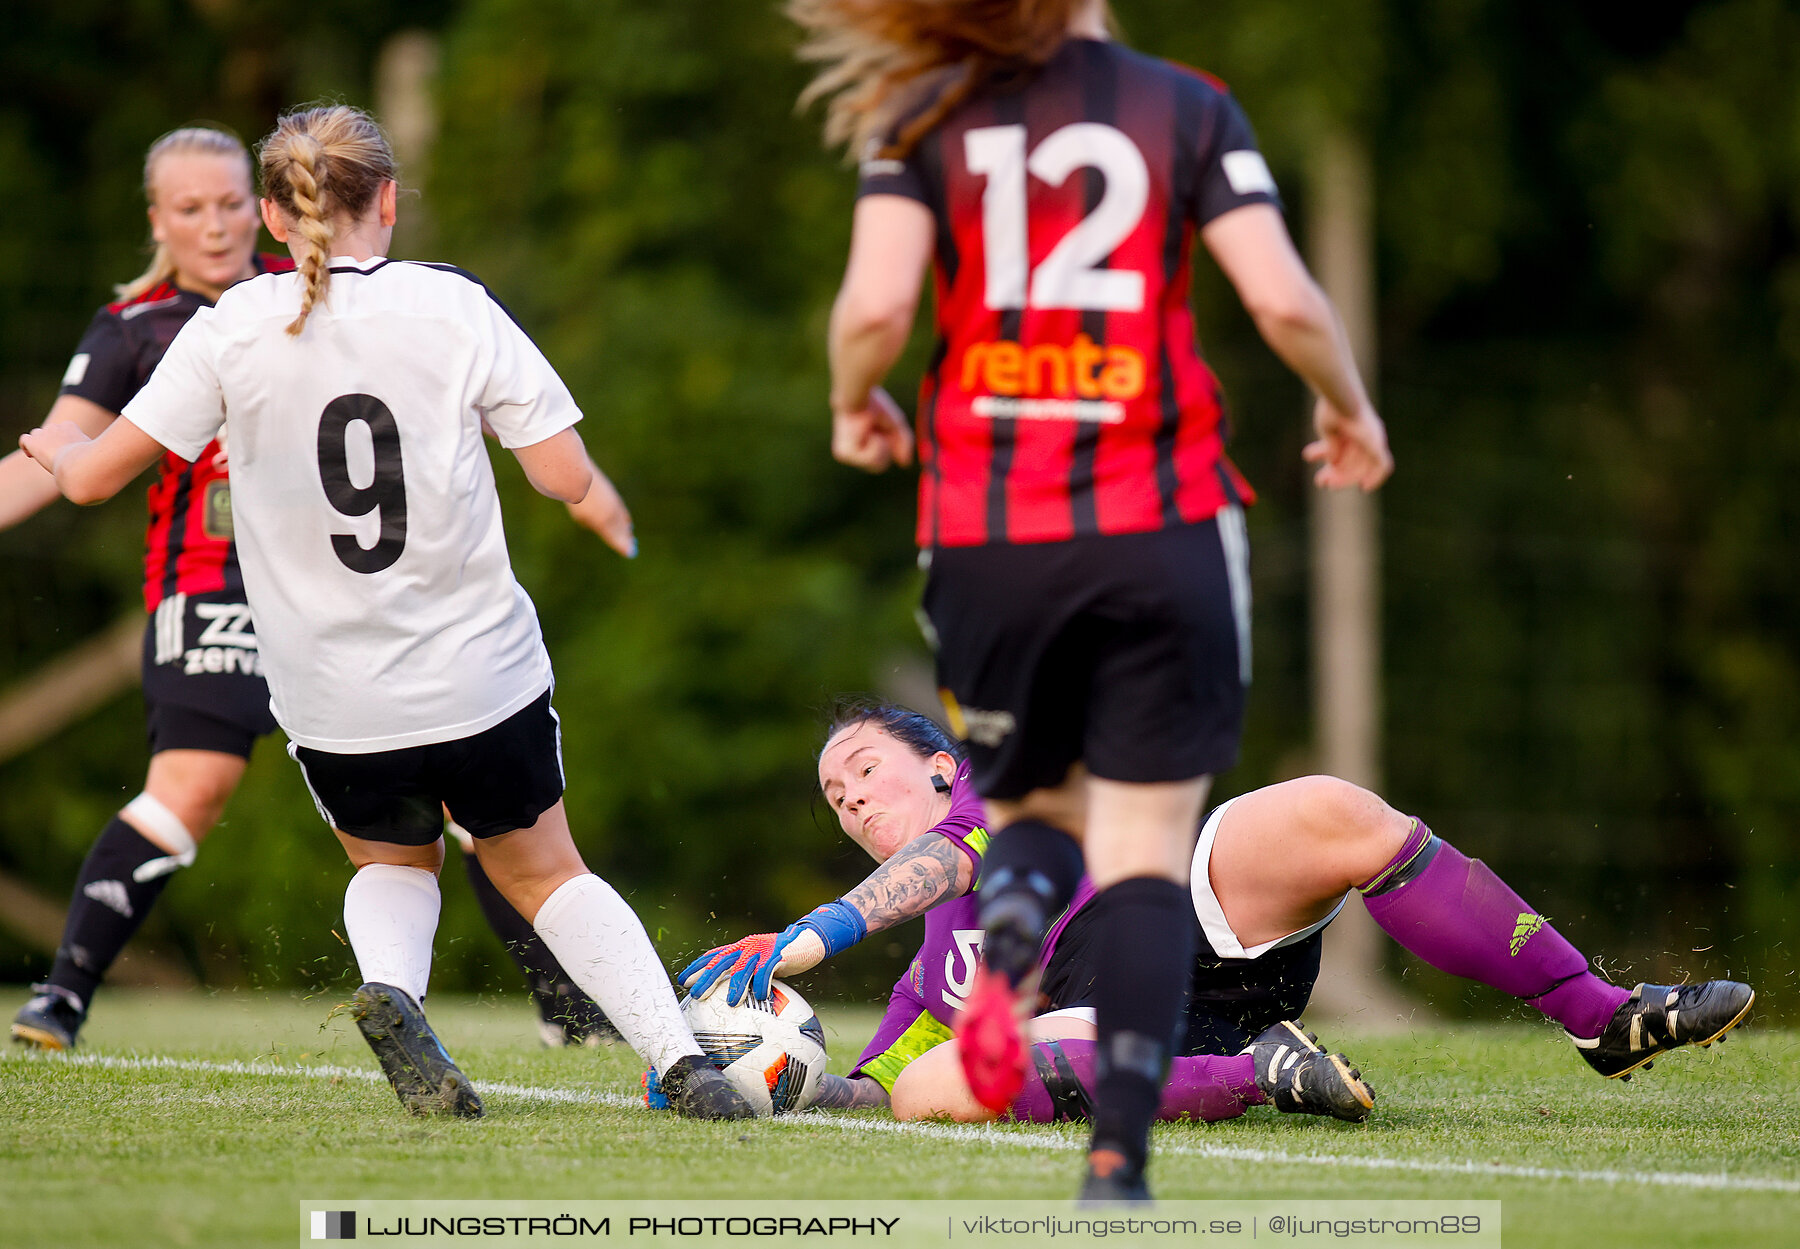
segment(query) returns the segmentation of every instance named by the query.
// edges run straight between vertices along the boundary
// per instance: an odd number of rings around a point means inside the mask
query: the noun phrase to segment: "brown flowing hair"
[[[215,125],[194,125],[169,132],[155,141],[146,153],[143,182],[146,201],[151,204],[156,202],[155,176],[158,165],[165,156],[191,154],[236,158],[242,161],[247,189],[250,181],[250,160],[243,142],[233,133]],[[115,297],[122,302],[129,302],[173,278],[177,269],[164,245],[157,243],[149,267],[134,280],[115,286]]]
[[[823,67],[799,98],[802,108],[819,99],[827,99],[826,144],[847,143],[852,154],[901,159],[953,110],[1000,75],[1041,67],[1067,38],[1070,22],[1091,0],[788,0],[786,12],[808,35],[798,55]],[[883,148],[874,146],[901,115],[926,100],[930,100]],[[1101,16],[1112,21],[1104,0],[1099,0]]]
[[[302,281],[302,306],[297,318],[285,328],[289,335],[299,335],[314,305],[328,295],[330,250],[339,216],[361,217],[386,181],[397,181],[397,168],[391,147],[374,120],[362,110],[343,105],[313,107],[281,116],[274,131],[258,146],[264,193],[295,224],[290,243]]]

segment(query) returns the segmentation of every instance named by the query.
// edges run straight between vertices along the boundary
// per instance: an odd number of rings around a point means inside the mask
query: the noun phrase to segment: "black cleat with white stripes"
[[[1705,1047],[1721,1039],[1748,1016],[1756,994],[1748,985],[1726,980],[1679,986],[1637,985],[1599,1036],[1591,1039],[1569,1037],[1590,1066],[1608,1079],[1629,1079],[1633,1072],[1651,1067],[1651,1060],[1667,1050],[1690,1044]]]
[[[1296,1021],[1283,1021],[1262,1032],[1242,1053],[1254,1059],[1256,1085],[1280,1112],[1329,1116],[1351,1122],[1366,1121],[1374,1103],[1373,1090],[1343,1055],[1328,1053],[1317,1043],[1317,1038]]]

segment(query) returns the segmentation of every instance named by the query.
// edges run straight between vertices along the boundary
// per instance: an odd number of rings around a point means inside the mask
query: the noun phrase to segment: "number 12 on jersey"
[[[1022,308],[1141,311],[1146,280],[1141,272],[1103,268],[1111,253],[1135,231],[1149,201],[1149,170],[1140,149],[1121,130],[1103,123],[1068,124],[1052,133],[1027,155],[1025,125],[1013,124],[973,129],[964,135],[964,156],[969,173],[987,178],[982,197],[982,228],[985,257],[985,307],[997,310]],[[1033,273],[1029,270],[1027,174],[1059,187],[1078,169],[1095,167],[1104,177],[1104,191],[1096,206],[1057,243]]]

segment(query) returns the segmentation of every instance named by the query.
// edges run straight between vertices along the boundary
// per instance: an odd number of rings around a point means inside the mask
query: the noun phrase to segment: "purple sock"
[[[1167,1120],[1189,1117],[1208,1122],[1238,1117],[1249,1107],[1267,1100],[1255,1084],[1253,1060],[1248,1055],[1176,1057],[1161,1095],[1157,1118]],[[1073,1038],[1033,1045],[1033,1062],[1023,1090],[1012,1106],[1012,1116],[1020,1121],[1042,1123],[1085,1118],[1091,1103],[1097,1042]]]
[[[1207,1122],[1238,1117],[1250,1106],[1263,1104],[1267,1099],[1255,1083],[1253,1058],[1248,1054],[1233,1055],[1201,1055],[1175,1058],[1159,1104],[1158,1118],[1164,1120],[1188,1117]]]
[[[1435,855],[1417,875],[1406,877],[1412,859],[1430,848],[1430,833],[1421,823],[1395,860],[1373,878],[1375,891],[1364,898],[1371,916],[1396,941],[1438,969],[1486,984],[1528,1002],[1581,1038],[1597,1036],[1630,992],[1601,980],[1588,969],[1587,959],[1479,860],[1468,859],[1447,842],[1435,838]]]

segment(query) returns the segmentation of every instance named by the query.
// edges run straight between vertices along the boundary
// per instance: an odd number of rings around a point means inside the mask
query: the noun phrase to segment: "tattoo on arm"
[[[818,1093],[808,1109],[847,1109],[884,1108],[889,1105],[889,1095],[876,1080],[865,1076],[848,1078],[825,1073],[820,1079]]]
[[[948,837],[930,831],[908,842],[843,899],[863,916],[869,932],[877,932],[924,913],[941,900],[966,893],[973,883],[973,868],[964,852]]]

